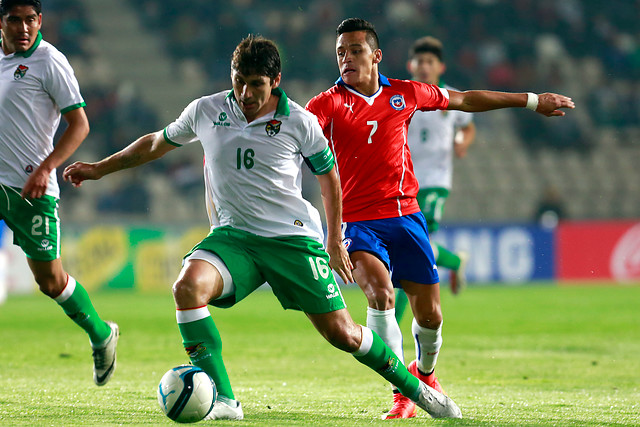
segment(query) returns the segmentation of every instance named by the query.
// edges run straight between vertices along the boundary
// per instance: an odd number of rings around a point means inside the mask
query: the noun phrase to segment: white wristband
[[[526,108],[531,110],[536,111],[539,102],[538,95],[534,93],[529,92],[528,94],[527,92],[527,99]]]

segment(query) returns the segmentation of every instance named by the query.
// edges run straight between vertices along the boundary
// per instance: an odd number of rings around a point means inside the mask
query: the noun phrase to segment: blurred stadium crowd
[[[358,15],[376,24],[384,55],[381,71],[392,78],[409,78],[405,66],[409,47],[416,38],[431,34],[445,43],[446,82],[460,89],[487,89],[513,91],[557,92],[571,96],[579,107],[561,119],[547,119],[527,111],[502,111],[476,115],[478,138],[468,157],[457,162],[453,190],[445,217],[452,221],[530,220],[542,204],[555,203],[571,219],[640,217],[640,25],[640,0],[611,0],[604,6],[599,0],[454,0],[446,1],[426,0],[282,1],[230,0],[224,3],[201,0],[178,2],[166,0],[121,0],[112,2],[120,14],[134,14],[140,30],[158,41],[177,73],[191,76],[179,84],[207,89],[201,95],[229,88],[229,58],[236,43],[249,33],[259,33],[278,42],[283,58],[283,87],[291,97],[303,106],[311,96],[330,87],[338,75],[335,63],[335,27],[344,18]],[[102,35],[95,34],[95,1],[57,0],[44,2],[43,36],[69,57],[81,83],[92,132],[75,159],[99,158],[123,147],[136,137],[161,128],[187,104],[174,106],[172,116],[163,115],[155,102],[140,95],[148,81],[115,79],[108,69],[127,65],[105,56],[92,40]],[[94,213],[114,213],[142,219],[150,213],[152,220],[180,219],[187,221],[203,219],[200,151],[186,156],[172,156],[118,178],[106,180],[97,193],[63,186],[63,199],[72,200],[63,210],[67,220],[90,220]],[[188,206],[164,216],[158,209],[167,204]],[[317,190],[307,187],[308,196],[317,200]]]

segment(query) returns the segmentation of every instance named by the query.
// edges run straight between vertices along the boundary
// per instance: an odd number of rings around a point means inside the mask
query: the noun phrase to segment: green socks
[[[452,252],[440,245],[436,243],[438,251],[438,255],[436,261],[436,265],[444,267],[453,270],[458,270],[460,266],[460,258],[456,254]]]
[[[207,306],[193,309],[181,310],[177,310],[176,315],[180,332],[182,336],[185,349],[189,356],[192,363],[202,369],[214,380],[219,394],[233,400],[235,399],[225,366],[223,360],[221,351],[222,347],[221,337],[213,320],[210,315]]]
[[[406,294],[403,289],[396,289],[395,306],[395,317],[398,324],[400,325],[403,315],[406,310],[407,306],[409,305],[408,298]]]
[[[72,276],[68,275],[68,282],[61,294],[54,299],[62,308],[67,316],[68,316],[78,325],[87,332],[93,345],[98,345],[106,341],[109,337],[111,333],[111,329],[99,316],[95,310],[89,297],[86,291]]]
[[[352,353],[357,360],[375,371],[384,378],[398,388],[403,395],[416,401],[421,391],[419,380],[408,371],[398,358],[376,333],[367,327],[361,326],[362,330],[362,342],[360,348],[356,351]]]

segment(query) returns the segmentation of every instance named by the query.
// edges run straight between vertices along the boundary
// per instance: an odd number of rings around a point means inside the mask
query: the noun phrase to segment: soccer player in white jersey
[[[69,317],[88,333],[93,348],[94,368],[94,380],[97,385],[105,385],[115,370],[118,327],[115,323],[102,321],[97,314],[85,289],[63,269],[60,257],[60,220],[58,214],[59,189],[55,171],[77,148],[89,133],[89,124],[83,108],[85,104],[73,71],[65,56],[52,45],[42,39],[40,31],[42,20],[40,0],[1,0],[0,9],[1,50],[0,55],[0,190],[0,217],[13,232],[15,244],[20,246],[27,257],[28,263],[40,290],[58,303]],[[53,139],[62,115],[68,126],[54,148]]]
[[[210,234],[186,255],[181,272],[173,287],[177,321],[185,349],[193,363],[207,372],[217,384],[219,397],[207,419],[241,419],[245,416],[233,392],[221,353],[221,337],[206,305],[227,308],[242,300],[266,281],[284,308],[302,310],[322,335],[334,346],[349,353],[395,385],[419,406],[435,417],[460,417],[460,411],[452,400],[411,375],[380,337],[368,328],[355,324],[346,309],[340,290],[331,273],[331,267],[347,282],[353,282],[351,263],[341,237],[341,191],[332,153],[316,118],[286,96],[280,88],[281,70],[280,56],[274,43],[261,37],[248,36],[235,48],[231,63],[232,89],[197,99],[189,104],[178,119],[160,131],[143,136],[121,151],[96,163],[74,163],[65,169],[63,176],[77,186],[87,179],[99,179],[107,174],[154,160],[185,144],[199,140],[204,150],[207,192],[213,207]],[[301,195],[301,167],[304,160],[320,183],[327,219],[327,244],[325,252],[319,213]]]
[[[473,114],[457,110],[442,110],[438,111],[416,111],[408,128],[407,138],[413,160],[414,172],[419,184],[417,200],[426,219],[429,236],[438,231],[444,210],[444,206],[452,186],[453,164],[453,154],[460,158],[465,156],[475,137],[476,129],[472,120]],[[426,36],[415,41],[410,50],[407,68],[413,80],[428,84],[437,85],[448,90],[457,90],[442,81],[441,77],[446,68],[443,58],[443,46],[441,41],[431,36]],[[450,270],[450,289],[455,295],[466,286],[465,268],[467,254],[463,252],[455,253],[432,240],[431,244],[436,260],[436,264]],[[403,291],[399,290],[396,296],[396,317],[399,321],[409,301]]]

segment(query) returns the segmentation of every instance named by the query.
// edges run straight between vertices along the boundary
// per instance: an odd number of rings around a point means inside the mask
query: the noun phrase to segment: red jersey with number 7
[[[416,198],[419,186],[413,171],[413,165],[407,142],[407,128],[416,110],[427,111],[447,108],[449,103],[448,90],[414,81],[389,79],[380,74],[380,88],[373,96],[366,96],[359,93],[339,79],[333,87],[311,99],[305,108],[316,115],[335,156],[343,193],[343,221],[349,222],[397,217],[415,213],[420,210]]]

